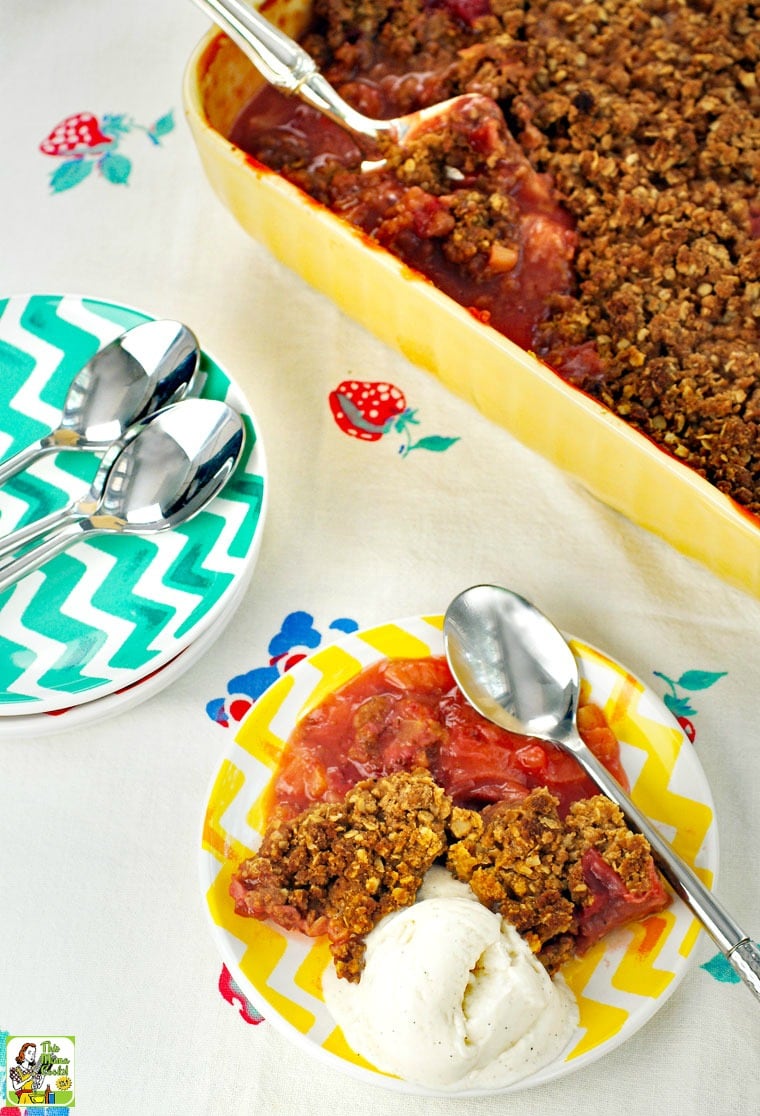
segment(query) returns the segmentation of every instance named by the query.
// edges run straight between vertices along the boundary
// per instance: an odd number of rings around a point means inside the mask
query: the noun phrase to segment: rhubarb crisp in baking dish
[[[760,236],[759,5],[736,0],[628,0],[316,0],[311,27],[302,42],[347,101],[369,116],[391,117],[464,92],[472,95],[444,124],[422,132],[402,152],[387,151],[383,167],[367,174],[360,167],[367,154],[350,136],[306,106],[265,86],[241,112],[229,135],[234,143],[354,224],[483,320],[527,349],[748,510],[760,514]]]

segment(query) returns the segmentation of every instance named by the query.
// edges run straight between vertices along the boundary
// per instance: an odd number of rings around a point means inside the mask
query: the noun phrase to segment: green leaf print
[[[131,160],[124,155],[111,153],[110,152],[103,156],[99,163],[99,168],[104,177],[110,182],[114,184],[127,184],[132,168]]]
[[[92,170],[92,164],[89,160],[81,159],[72,159],[61,164],[51,176],[50,183],[53,193],[59,193],[72,188],[87,178]]]
[[[404,455],[416,449],[421,449],[437,453],[443,452],[460,440],[458,437],[448,437],[432,435],[422,438],[408,446],[404,451]]]
[[[690,670],[683,673],[676,684],[685,689],[691,691],[700,691],[708,688],[717,682],[721,677],[725,676],[726,672],[714,672],[698,670]]]
[[[175,126],[173,111],[170,111],[162,116],[155,122],[150,130],[151,136],[157,140],[173,131]]]

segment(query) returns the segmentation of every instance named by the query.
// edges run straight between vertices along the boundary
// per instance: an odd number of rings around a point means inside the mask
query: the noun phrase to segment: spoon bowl
[[[78,540],[101,534],[153,534],[174,528],[195,516],[222,490],[242,455],[245,438],[242,418],[222,401],[192,398],[170,405],[131,427],[118,449],[108,458],[110,466],[102,479],[102,491],[94,506],[90,499],[74,503],[58,516],[58,526],[34,548],[0,566],[0,593]]]
[[[656,829],[580,737],[575,723],[580,685],[578,666],[563,635],[535,606],[517,594],[495,585],[478,585],[464,591],[451,602],[445,616],[443,634],[446,654],[454,679],[468,702],[483,716],[509,730],[548,741],[571,753],[601,791],[619,807],[629,824],[649,841],[655,861],[672,888],[709,932],[723,954],[748,987],[760,1000],[760,950]]]
[[[517,594],[505,591],[494,592],[493,586],[476,586],[457,597],[447,611],[444,627],[444,642],[452,672],[467,700],[492,721],[507,729],[554,742],[574,732],[578,693],[578,668],[570,647],[547,618]]]
[[[88,500],[94,509],[113,459],[123,447],[127,433],[137,422],[164,407],[194,394],[198,385],[200,349],[194,334],[183,323],[167,320],[150,320],[130,329],[99,351],[80,371],[70,385],[64,404],[60,426],[38,443],[5,462],[0,468],[0,483],[39,456],[62,449],[92,450],[103,455],[88,496],[77,502],[81,510]],[[0,560],[44,535],[60,523],[62,511],[57,510],[0,538]]]
[[[191,519],[221,491],[239,460],[244,444],[244,429],[241,417],[228,405],[218,400],[192,399],[167,408],[134,427],[106,476],[101,499],[92,519],[102,516],[117,523],[121,533],[154,533],[170,529]]]
[[[103,451],[125,432],[127,428],[149,413],[190,394],[195,388],[200,359],[200,348],[194,335],[183,323],[167,320],[148,320],[126,331],[98,351],[73,378],[64,402],[59,426],[32,445],[18,452],[0,465],[0,484],[46,454],[63,450],[80,450]]]

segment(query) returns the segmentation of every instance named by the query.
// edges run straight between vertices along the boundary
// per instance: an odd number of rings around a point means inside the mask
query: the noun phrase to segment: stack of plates
[[[157,692],[187,669],[221,633],[245,592],[258,557],[268,490],[264,451],[250,408],[235,382],[204,352],[202,397],[225,400],[244,417],[247,444],[241,462],[220,495],[186,525],[153,536],[102,536],[77,543],[0,595],[0,736],[40,736],[88,723],[124,709]],[[34,295],[0,299],[0,459],[47,434],[57,423],[72,376],[101,346],[150,316],[103,300],[56,295]],[[65,506],[85,493],[99,463],[93,453],[65,452],[45,456],[0,487],[0,535]]]

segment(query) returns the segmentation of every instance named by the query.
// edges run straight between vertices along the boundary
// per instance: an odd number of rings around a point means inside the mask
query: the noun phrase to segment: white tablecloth
[[[21,292],[67,292],[101,297],[187,322],[247,393],[265,442],[270,478],[270,502],[261,555],[250,589],[222,637],[192,669],[152,699],[110,719],[37,739],[0,737],[0,1032],[76,1036],[76,1111],[97,1116],[244,1113],[373,1114],[492,1113],[581,1114],[614,1110],[631,1116],[748,1113],[759,1108],[760,1005],[730,978],[704,935],[689,974],[657,1015],[630,1040],[579,1074],[506,1098],[459,1100],[396,1096],[328,1070],[293,1046],[229,989],[208,925],[197,876],[199,825],[211,775],[243,709],[228,694],[229,679],[270,662],[270,642],[291,612],[309,613],[323,643],[341,616],[365,626],[396,617],[443,611],[456,592],[477,581],[504,584],[532,599],[561,627],[603,648],[663,695],[689,670],[709,672],[710,684],[688,693],[696,748],[714,793],[721,840],[720,895],[738,920],[756,935],[760,932],[757,856],[760,845],[760,736],[758,706],[760,604],[613,512],[344,316],[238,229],[205,180],[181,109],[181,77],[187,57],[209,24],[188,0],[133,0],[129,5],[76,0],[60,4],[4,0],[1,33],[0,297]],[[363,443],[339,430],[328,407],[328,393],[349,377],[395,384],[416,412],[418,436],[438,435],[452,442],[403,454],[399,434]],[[50,180],[62,163],[39,146],[63,119],[81,112],[123,116],[117,161],[76,181]]]

